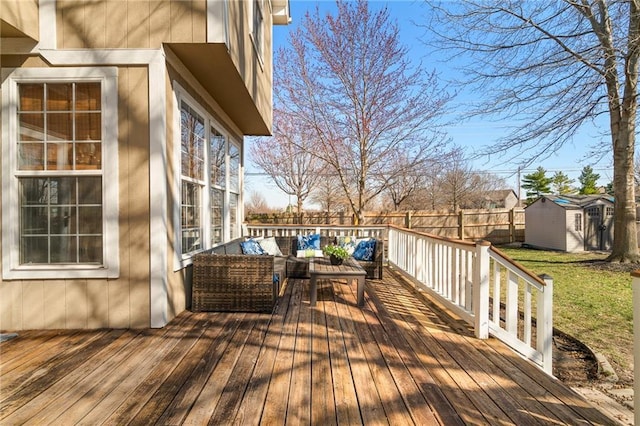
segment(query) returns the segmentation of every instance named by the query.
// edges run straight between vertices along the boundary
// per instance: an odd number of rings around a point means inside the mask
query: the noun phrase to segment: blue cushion
[[[300,250],[308,250],[306,249],[320,250],[320,234],[311,234],[306,236],[298,235],[297,238],[297,249]]]
[[[354,259],[362,261],[373,261],[375,253],[376,241],[375,239],[371,239],[366,241],[361,241],[356,248],[353,254]]]
[[[242,250],[243,254],[250,255],[260,255],[267,254],[262,248],[256,240],[250,239],[240,243]]]

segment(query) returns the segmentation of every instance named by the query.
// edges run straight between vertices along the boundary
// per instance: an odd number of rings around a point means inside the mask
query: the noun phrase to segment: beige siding
[[[206,43],[206,0],[174,0],[170,1],[146,0],[99,1],[83,2],[76,0],[57,0],[58,49],[79,48],[160,48],[162,43]]]
[[[525,242],[533,246],[559,250],[566,250],[566,220],[565,209],[557,205],[548,199],[545,203],[539,201],[528,207],[525,211],[526,222],[525,233]]]
[[[93,279],[39,280],[25,280],[5,281],[0,283],[0,330],[34,329],[95,328],[107,327],[118,328],[141,328],[150,326],[149,233],[149,134],[148,111],[148,80],[146,67],[121,67],[118,74],[119,170],[119,183],[120,277],[112,280]],[[39,61],[31,61],[40,66]]]
[[[39,27],[38,0],[2,0],[0,3],[0,19],[11,27],[2,26],[2,37],[19,37],[26,36],[34,40],[39,40]]]

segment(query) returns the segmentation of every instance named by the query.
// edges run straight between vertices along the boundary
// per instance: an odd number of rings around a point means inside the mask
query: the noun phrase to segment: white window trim
[[[229,241],[230,235],[230,226],[235,226],[238,233],[242,232],[240,228],[242,206],[238,206],[238,224],[230,224],[229,195],[229,145],[233,144],[238,148],[240,153],[238,202],[241,203],[243,188],[242,184],[243,166],[243,146],[219,121],[213,118],[191,94],[175,80],[173,81],[174,95],[173,114],[174,118],[173,135],[173,162],[175,169],[173,184],[173,192],[178,198],[174,203],[173,213],[174,233],[174,272],[192,264],[192,257],[198,253],[211,248],[211,242],[210,175],[210,157],[209,146],[211,127],[215,128],[226,140],[225,178],[223,216],[223,243]],[[182,254],[182,236],[180,203],[182,178],[181,167],[181,124],[180,120],[181,114],[181,105],[183,101],[205,119],[205,174],[204,178],[205,184],[202,190],[201,223],[201,234],[202,244],[200,250]],[[216,185],[216,189],[222,189]]]
[[[2,84],[2,184],[4,189],[2,193],[2,220],[3,280],[35,279],[117,278],[119,274],[118,180],[118,150],[117,71],[117,67],[83,67],[81,68],[22,68],[13,70]],[[19,199],[16,152],[18,83],[31,82],[37,83],[58,82],[84,82],[87,81],[98,81],[102,83],[102,109],[103,159],[102,164],[103,188],[103,265],[19,265]]]

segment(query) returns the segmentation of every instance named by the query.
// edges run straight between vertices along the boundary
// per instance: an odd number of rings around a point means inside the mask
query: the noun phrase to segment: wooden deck
[[[368,281],[364,309],[355,307],[355,283],[323,281],[319,287],[317,306],[309,307],[309,280],[291,280],[273,314],[183,313],[162,330],[39,331],[19,332],[19,338],[0,344],[0,424],[172,425],[177,424],[284,424],[301,425],[362,424],[420,425],[493,424],[610,424],[614,423],[574,392],[520,358],[494,338],[482,342],[474,338],[466,326],[443,315],[436,307],[423,303],[388,273],[384,281]]]

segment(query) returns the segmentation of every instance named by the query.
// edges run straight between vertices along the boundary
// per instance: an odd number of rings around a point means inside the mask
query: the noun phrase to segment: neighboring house
[[[614,200],[612,196],[603,194],[595,195],[547,195],[540,198],[525,208],[525,244],[535,247],[572,252],[588,250],[610,250],[613,242],[613,218]]]
[[[484,204],[483,207],[487,209],[512,209],[518,206],[519,201],[517,195],[512,189],[506,189],[502,190],[485,191],[483,199]]]
[[[2,84],[2,266],[0,288],[0,329],[162,327],[190,304],[190,265],[193,254],[240,235],[243,200],[244,135],[270,135],[272,123],[272,25],[289,23],[288,0],[121,0],[2,0],[0,4]]]

